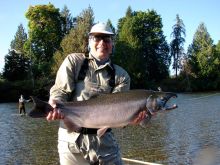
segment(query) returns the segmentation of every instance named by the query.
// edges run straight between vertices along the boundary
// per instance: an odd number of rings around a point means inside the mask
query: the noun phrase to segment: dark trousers
[[[25,107],[24,105],[20,105],[19,108],[19,114],[26,114]]]

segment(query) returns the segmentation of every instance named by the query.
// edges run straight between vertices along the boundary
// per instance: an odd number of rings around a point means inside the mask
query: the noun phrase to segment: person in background
[[[22,94],[19,99],[19,114],[22,115],[22,114],[25,115],[26,113],[25,107],[25,103],[31,101],[29,100],[25,100]]]
[[[75,100],[80,101],[89,99],[94,95],[102,93],[112,93],[126,91],[130,89],[130,78],[127,72],[121,67],[112,63],[110,59],[111,54],[113,53],[114,45],[113,39],[114,35],[111,28],[104,23],[97,23],[92,27],[88,37],[89,45],[89,54],[78,53],[74,53],[67,56],[61,65],[57,73],[55,82],[50,91],[49,104],[55,109],[46,116],[48,121],[66,118],[56,107],[57,102],[58,103]],[[87,165],[91,164],[110,165],[123,165],[119,146],[115,139],[113,132],[109,128],[103,136],[99,138],[97,135],[97,129],[82,128],[81,132],[68,132],[62,120],[60,120],[60,125],[58,133],[58,150],[61,165]],[[133,124],[139,124],[142,119],[146,116],[146,112],[141,112],[138,118],[133,121]]]

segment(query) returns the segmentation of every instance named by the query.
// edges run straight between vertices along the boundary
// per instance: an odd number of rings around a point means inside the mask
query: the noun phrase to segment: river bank
[[[22,81],[14,82],[7,81],[0,79],[0,103],[12,102],[16,102],[20,96],[22,94],[25,98],[29,98],[29,96],[33,95],[43,100],[48,100],[49,96],[49,91],[52,86],[54,82],[54,79],[35,80],[34,85],[31,80],[26,80]],[[180,93],[187,93],[185,92],[192,93],[205,92],[216,91],[220,91],[220,82],[205,81],[195,80],[189,80],[179,77],[177,78],[169,78],[164,80],[160,82],[153,82],[148,84],[150,85],[144,89],[147,89],[158,90],[158,87],[161,87],[163,91],[175,92]],[[132,87],[130,88],[136,89],[139,87]]]

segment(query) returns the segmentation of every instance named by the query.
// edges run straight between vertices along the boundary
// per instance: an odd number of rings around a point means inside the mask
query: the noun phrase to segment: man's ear
[[[114,54],[115,48],[114,44],[112,47],[112,54]]]
[[[112,48],[111,56],[113,56],[115,51],[115,45],[113,43]]]
[[[88,41],[88,46],[87,47],[89,53],[91,49],[90,44],[90,38]]]
[[[88,52],[90,52],[91,49],[89,45],[87,47]]]

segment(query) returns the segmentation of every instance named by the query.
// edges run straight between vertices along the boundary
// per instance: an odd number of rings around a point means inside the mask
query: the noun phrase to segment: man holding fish
[[[110,27],[103,23],[96,23],[91,29],[89,36],[89,52],[88,56],[82,53],[74,53],[67,56],[58,70],[55,83],[51,89],[49,103],[54,109],[47,116],[47,120],[64,119],[65,116],[56,105],[60,103],[74,100],[81,101],[90,99],[92,97],[102,93],[113,93],[125,91],[128,91],[130,87],[130,78],[127,72],[119,66],[111,63],[110,56],[113,53],[114,45],[113,39],[114,35]],[[60,127],[58,133],[58,149],[61,165],[72,165],[105,164],[118,165],[123,164],[121,158],[120,150],[118,145],[110,128],[106,129],[104,133],[101,137],[97,136],[97,129],[89,128],[83,128],[78,132],[69,132],[66,127],[63,120],[60,120]],[[140,112],[132,122],[133,124],[137,124],[146,117],[146,112]],[[96,104],[103,104],[100,102]]]

